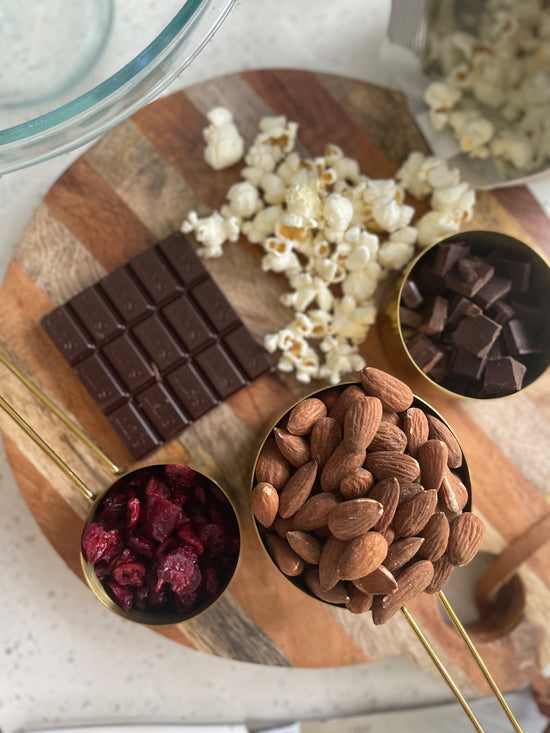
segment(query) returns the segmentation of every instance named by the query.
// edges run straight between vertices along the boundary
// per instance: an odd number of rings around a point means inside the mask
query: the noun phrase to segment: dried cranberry
[[[144,564],[140,562],[122,562],[117,564],[112,573],[114,580],[121,585],[128,586],[139,586],[143,585],[146,568]]]
[[[107,522],[117,522],[123,515],[125,511],[128,498],[127,494],[118,491],[116,492],[109,492],[102,503],[102,508],[98,518],[102,521]]]
[[[152,541],[146,538],[137,535],[133,535],[128,538],[128,545],[129,549],[133,550],[136,554],[141,555],[148,557],[152,557],[154,550],[154,545]]]
[[[213,566],[208,566],[202,569],[202,579],[204,590],[209,597],[213,597],[217,594],[219,586],[218,574],[216,570]]]
[[[123,550],[123,542],[121,534],[117,529],[104,529],[98,522],[93,522],[85,530],[82,541],[85,558],[94,565],[100,560],[109,562]]]
[[[152,476],[147,482],[145,492],[148,497],[155,496],[160,496],[166,499],[170,499],[171,493],[170,488],[163,483],[157,476]]]
[[[172,590],[179,598],[183,598],[195,593],[195,592],[201,584],[202,576],[200,569],[196,564],[193,576],[187,584],[181,585],[176,585],[172,584]]]
[[[177,529],[177,533],[180,539],[188,545],[190,545],[195,551],[198,556],[202,555],[204,551],[204,544],[200,538],[194,530],[190,521],[186,519]]]
[[[181,464],[167,464],[164,469],[167,482],[173,489],[182,489],[191,488],[198,474],[188,466]]]
[[[126,525],[129,530],[135,527],[138,521],[140,513],[140,500],[136,497],[131,497],[127,502]]]
[[[194,577],[197,564],[197,554],[188,546],[183,546],[173,551],[164,557],[162,562],[159,566],[157,571],[159,582],[169,584],[173,587],[182,587],[190,584]]]
[[[132,608],[134,600],[134,594],[128,587],[120,585],[115,581],[108,581],[107,584],[113,593],[118,604],[124,611],[128,611]]]
[[[161,542],[169,536],[174,530],[177,524],[181,511],[178,506],[159,494],[153,493],[147,496],[144,510],[143,529],[146,535],[155,540]]]

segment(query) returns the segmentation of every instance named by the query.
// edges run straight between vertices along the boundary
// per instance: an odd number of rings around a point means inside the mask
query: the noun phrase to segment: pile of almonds
[[[345,606],[355,614],[371,610],[374,624],[386,623],[404,603],[422,592],[437,593],[448,580],[454,568],[471,562],[480,547],[484,531],[483,522],[471,512],[463,511],[470,497],[456,470],[462,465],[462,450],[450,429],[438,418],[415,405],[413,393],[407,385],[386,372],[366,366],[360,373],[361,383],[329,388],[297,404],[273,431],[264,444],[256,464],[251,506],[267,550],[281,571],[304,589],[325,602]]]

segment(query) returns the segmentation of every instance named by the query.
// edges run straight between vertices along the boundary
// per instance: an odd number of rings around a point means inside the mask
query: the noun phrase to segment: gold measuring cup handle
[[[93,502],[96,498],[95,494],[88,488],[78,476],[57,454],[44,440],[0,394],[0,406],[35,443],[73,482],[85,497],[89,500]]]

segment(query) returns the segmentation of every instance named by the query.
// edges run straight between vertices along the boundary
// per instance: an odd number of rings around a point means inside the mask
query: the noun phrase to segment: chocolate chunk
[[[507,295],[512,286],[512,281],[496,275],[490,279],[488,283],[479,290],[475,297],[475,302],[480,305],[483,309],[486,309],[500,299]]]
[[[487,311],[487,315],[493,320],[501,325],[503,325],[515,316],[515,310],[510,304],[503,300],[499,300],[490,306]]]
[[[462,318],[466,316],[474,316],[482,314],[482,309],[475,303],[463,296],[455,295],[451,301],[449,308],[447,323],[447,327],[451,329],[456,327]]]
[[[441,296],[436,296],[431,298],[428,306],[423,315],[423,320],[418,329],[421,333],[430,334],[441,333],[445,326],[447,318],[448,304],[448,300]]]
[[[489,360],[485,369],[484,384],[484,393],[487,395],[506,395],[517,391],[521,389],[526,370],[526,366],[511,356],[505,356],[497,359]]]
[[[186,428],[195,420],[252,380],[269,370],[271,363],[265,351],[253,338],[214,281],[184,236],[178,233],[171,236],[136,257],[43,318],[41,324],[135,458],[140,458]]]
[[[481,358],[462,348],[456,348],[454,351],[449,363],[449,373],[452,377],[456,377],[470,381],[477,381],[482,377],[486,362],[486,357]]]
[[[529,261],[509,258],[502,256],[495,256],[492,260],[498,274],[512,281],[512,290],[514,294],[521,294],[527,292],[529,288],[531,275],[531,264]]]
[[[467,316],[461,320],[453,334],[453,338],[456,344],[477,356],[481,358],[487,355],[491,347],[499,335],[502,328],[501,326],[484,315],[473,316]]]
[[[538,353],[542,352],[542,345],[541,340],[537,338],[537,334],[534,325],[516,318],[514,318],[506,323],[503,328],[503,339],[510,353],[514,355],[522,355]]]
[[[431,271],[436,275],[445,276],[459,260],[469,256],[470,252],[470,246],[463,242],[454,242],[443,244],[438,247]]]
[[[423,297],[418,287],[415,282],[411,280],[407,280],[402,289],[401,298],[406,307],[413,309],[416,308],[423,303]]]
[[[407,327],[418,328],[423,321],[423,318],[421,314],[411,309],[404,306],[400,306],[399,311],[399,319],[401,327]]]
[[[420,334],[407,344],[407,347],[411,357],[417,366],[423,371],[427,373],[431,371],[435,366],[443,357],[443,351],[438,348],[427,336]]]
[[[470,298],[477,294],[482,287],[487,284],[494,274],[494,267],[480,259],[471,257],[460,260],[445,277],[445,285],[448,289]]]

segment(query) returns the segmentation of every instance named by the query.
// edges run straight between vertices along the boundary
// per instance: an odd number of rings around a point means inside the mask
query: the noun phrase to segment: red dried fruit
[[[121,534],[117,529],[111,529],[107,530],[98,523],[94,522],[89,525],[85,531],[82,540],[84,556],[90,562],[95,565],[98,561],[103,560],[108,563],[122,551],[124,546]]]
[[[116,522],[125,512],[128,499],[127,493],[117,492],[110,492],[108,494],[102,503],[102,510],[98,518],[105,522]]]
[[[202,580],[205,593],[209,596],[212,597],[216,595],[218,591],[219,585],[218,574],[215,568],[211,566],[206,566],[202,571]]]
[[[128,500],[127,505],[126,524],[128,529],[132,529],[137,523],[139,518],[140,512],[140,500],[136,497],[132,497]]]
[[[137,535],[133,535],[128,538],[128,545],[129,549],[133,550],[137,555],[143,555],[147,557],[152,557],[154,553],[154,545],[152,541],[146,538]]]
[[[109,581],[107,584],[113,593],[118,604],[124,611],[128,611],[132,608],[134,601],[134,593],[128,588],[119,584],[115,581]]]
[[[121,585],[126,586],[134,586],[138,587],[143,585],[146,568],[144,564],[140,562],[119,562],[113,570],[112,574],[115,581]]]
[[[164,467],[164,470],[168,485],[177,490],[184,488],[191,488],[196,478],[199,474],[188,466],[181,464],[169,464]]]
[[[143,527],[145,534],[151,538],[160,542],[164,540],[173,532],[176,527],[181,514],[182,509],[159,493],[151,493],[147,497],[144,509]]]
[[[188,545],[192,547],[198,556],[202,555],[204,551],[204,545],[201,539],[194,530],[190,521],[186,519],[177,529],[177,533],[180,539]]]
[[[194,576],[198,558],[193,549],[188,546],[183,546],[173,551],[164,557],[157,571],[158,578],[157,589],[162,587],[163,583],[168,583],[172,588],[176,587],[180,588],[191,584]]]
[[[182,585],[172,585],[172,589],[178,598],[182,599],[188,597],[193,594],[195,596],[195,592],[201,584],[202,576],[200,569],[197,564],[194,573],[188,584]]]
[[[161,481],[158,476],[153,475],[149,479],[146,485],[145,492],[148,497],[153,496],[161,496],[166,499],[170,498],[171,494],[170,488]]]

